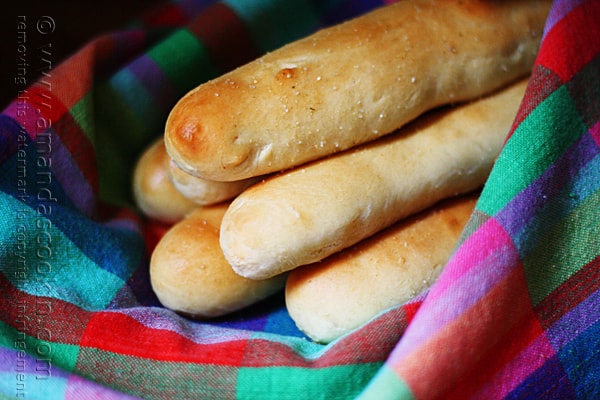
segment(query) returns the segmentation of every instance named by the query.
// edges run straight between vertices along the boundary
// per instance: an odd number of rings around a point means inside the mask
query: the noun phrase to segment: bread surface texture
[[[493,91],[529,73],[534,61],[551,1],[486,1],[410,0],[387,5],[341,24],[325,29],[282,47],[190,91],[173,108],[167,120],[164,136],[168,152],[180,168],[193,175],[216,181],[238,180],[282,170],[341,151],[392,132],[428,110],[440,105],[472,99]]]
[[[253,279],[264,279],[295,268],[321,260],[381,230],[399,220],[424,209],[443,199],[474,190],[483,185],[510,129],[525,90],[528,80],[523,80],[485,98],[461,105],[438,110],[420,118],[392,135],[348,151],[297,168],[274,176],[249,188],[233,200],[222,221],[220,243],[226,258],[238,274]]]
[[[475,193],[445,201],[395,224],[389,228],[339,253],[332,255],[321,262],[297,268],[289,274],[285,290],[286,306],[291,317],[300,329],[316,342],[328,343],[357,328],[385,310],[408,302],[435,282],[452,252],[475,206],[478,197]]]
[[[133,195],[135,203],[142,213],[148,217],[169,223],[177,222],[197,207],[195,203],[183,196],[170,181],[165,164],[169,159],[162,137],[149,145],[142,153],[135,166],[133,176]]]
[[[208,206],[232,199],[253,184],[261,180],[263,177],[254,177],[236,181],[216,181],[204,179],[196,176],[191,175],[180,168],[169,158],[168,162],[166,166],[168,176],[175,188],[185,197],[200,206]]]
[[[267,280],[257,281],[244,278],[234,273],[222,254],[218,241],[220,223],[228,204],[222,203],[214,206],[198,208],[166,232],[153,251],[150,263],[150,277],[152,287],[159,300],[165,307],[192,318],[203,319],[221,316],[249,306],[273,294],[284,287],[286,276],[280,276]]]

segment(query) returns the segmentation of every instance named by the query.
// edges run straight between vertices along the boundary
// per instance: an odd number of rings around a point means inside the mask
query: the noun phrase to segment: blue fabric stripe
[[[505,400],[530,399],[572,399],[576,398],[574,389],[568,380],[564,379],[565,372],[557,355],[547,360],[543,366],[537,369],[526,379],[519,385],[506,395]]]
[[[600,343],[600,319],[595,324],[579,334],[575,339],[561,349],[559,356],[579,399],[600,399],[600,371],[600,348],[597,343]]]

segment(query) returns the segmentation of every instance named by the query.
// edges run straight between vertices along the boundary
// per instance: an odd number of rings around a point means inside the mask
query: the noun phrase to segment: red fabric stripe
[[[58,120],[53,122],[53,130],[60,135],[61,141],[63,145],[68,151],[70,155],[76,163],[80,171],[92,189],[94,194],[98,194],[98,185],[99,187],[95,150],[81,128],[70,113],[66,113]]]
[[[29,96],[27,103],[33,107],[37,114],[36,129],[37,132],[44,131],[46,127],[50,127],[64,115],[68,112],[67,107],[55,95],[52,90],[52,84],[37,83],[28,88]]]
[[[151,256],[154,249],[158,243],[170,228],[172,224],[165,223],[155,220],[146,220],[143,225],[143,235],[145,242],[148,256]]]
[[[472,397],[475,391],[489,384],[494,378],[499,389],[503,383],[508,385],[510,378],[499,375],[504,372],[510,375],[518,375],[518,371],[506,371],[507,366],[512,366],[511,362],[538,338],[544,335],[542,328],[529,308],[518,311],[520,319],[511,321],[511,326],[504,331],[504,327],[498,326],[499,335],[490,340],[490,346],[483,357],[479,358],[478,363],[473,363],[470,370],[465,372],[460,378],[460,383],[444,398],[453,399],[463,399]],[[536,357],[549,357],[552,355],[536,353]],[[544,337],[545,348],[551,348]]]
[[[247,342],[243,340],[212,344],[198,344],[176,332],[170,330],[149,328],[127,315],[116,312],[95,312],[91,319],[81,341],[81,346],[99,349],[104,351],[141,358],[166,361],[202,363],[217,365],[239,366],[241,362]]]
[[[231,70],[250,61],[258,56],[259,52],[252,41],[250,33],[247,30],[242,20],[228,7],[222,3],[215,3],[198,16],[189,26],[189,30],[195,34],[207,49],[210,55],[211,59],[218,68],[224,72]]]
[[[403,306],[406,316],[407,323],[410,323],[421,306],[422,305],[422,301],[417,301],[419,302],[414,301],[416,302],[409,303]]]
[[[3,272],[0,272],[0,312],[0,318],[10,326],[34,338],[58,343],[78,345],[90,316],[90,313],[67,302],[53,298],[35,296],[19,290],[12,285]],[[22,277],[30,279],[32,277]]]
[[[597,257],[578,271],[572,276],[558,287],[540,303],[536,307],[535,312],[544,328],[548,328],[583,301],[591,294],[600,290],[600,257]],[[576,285],[576,290],[573,290],[573,285]]]
[[[587,1],[570,12],[547,33],[544,42],[554,44],[542,46],[538,55],[537,63],[545,66],[555,72],[565,83],[594,57],[600,52],[600,25],[595,19],[600,13],[600,1]],[[585,31],[579,30],[584,27]],[[579,46],[573,44],[580,44]]]
[[[540,65],[534,65],[528,84],[528,87],[517,114],[509,132],[505,140],[507,141],[524,120],[529,116],[534,109],[538,106],[551,94],[563,84],[559,76],[552,71]]]
[[[144,25],[150,27],[175,27],[184,25],[187,21],[186,17],[176,3],[166,3],[168,4],[161,5],[143,15],[141,19]]]
[[[28,103],[32,105],[38,114],[36,121],[36,126],[33,132],[42,132],[49,128],[59,135],[63,145],[77,164],[79,169],[86,180],[93,189],[96,194],[98,190],[98,181],[96,160],[93,146],[88,140],[85,134],[69,112],[67,108],[57,96],[56,97],[51,88],[47,89],[36,83],[29,90],[29,96]]]
[[[495,286],[490,292],[471,308],[439,332],[419,349],[408,355],[396,369],[399,374],[409,385],[416,398],[449,398],[465,399],[468,394],[477,390],[490,379],[500,366],[528,345],[537,335],[541,334],[541,328],[536,324],[522,268],[515,268],[512,272]]]
[[[243,361],[243,366],[252,367],[287,366],[309,368],[323,368],[340,365],[351,365],[357,363],[357,358],[360,354],[360,363],[382,363],[386,360],[408,325],[404,309],[400,307],[391,310],[341,339],[330,347],[327,352],[314,360],[308,360],[287,345],[282,343],[260,339],[254,339],[249,341]]]

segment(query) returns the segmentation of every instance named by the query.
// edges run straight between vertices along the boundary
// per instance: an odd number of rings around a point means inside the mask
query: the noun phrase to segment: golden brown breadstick
[[[153,251],[150,266],[150,275],[152,288],[163,305],[182,314],[195,318],[208,318],[220,316],[248,306],[261,300],[283,288],[286,276],[282,275],[268,280],[258,281],[247,279],[235,274],[223,256],[218,241],[220,222],[228,204],[223,203],[210,207],[200,207],[172,227],[162,238]]]
[[[320,262],[298,268],[290,273],[285,288],[286,304],[290,315],[300,329],[315,341],[327,343],[358,327],[386,309],[405,303],[430,286],[438,277],[453,250],[477,200],[477,194],[471,194],[440,203],[419,214],[401,221],[371,237]]]
[[[202,206],[213,205],[220,202],[232,199],[248,187],[264,178],[261,177],[255,177],[237,181],[224,182],[208,180],[191,175],[182,170],[170,159],[166,166],[168,175],[175,188],[184,196],[195,203]]]
[[[198,206],[183,196],[172,184],[167,174],[165,163],[169,159],[165,150],[162,137],[147,147],[138,160],[135,167],[133,177],[133,192],[134,200],[139,209],[147,216],[161,221],[170,223],[178,221]]]
[[[485,98],[463,105],[430,113],[392,135],[370,144],[298,168],[268,179],[249,188],[233,200],[222,221],[220,243],[226,257],[236,272],[243,276],[255,279],[263,279],[322,259],[365,238],[405,217],[428,207],[442,199],[474,190],[484,183],[509,131],[524,93],[527,81],[523,80]]]
[[[529,73],[533,65],[551,0],[485,1],[410,0],[397,2],[289,44],[218,78],[200,85],[182,98],[169,115],[165,131],[165,140],[168,152],[180,168],[193,175],[216,181],[239,180],[289,168],[373,140],[402,126],[424,112],[439,105],[467,100],[494,91]]]

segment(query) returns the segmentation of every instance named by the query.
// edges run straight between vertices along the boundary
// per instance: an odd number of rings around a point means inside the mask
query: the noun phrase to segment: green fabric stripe
[[[85,95],[76,103],[72,107],[69,111],[73,118],[79,126],[93,147],[95,147],[94,121],[93,100],[92,90]]]
[[[354,365],[342,365],[320,368],[280,367],[260,368],[241,368],[238,375],[238,385],[237,400],[252,400],[259,399],[263,400],[302,399],[325,399],[329,400],[342,399],[347,399],[355,397],[377,372],[381,367],[382,363],[367,363]]]
[[[257,47],[264,52],[272,50],[305,35],[311,30],[318,25],[319,19],[309,2],[299,1],[286,1],[274,2],[270,0],[223,0],[244,22],[248,28]]]
[[[413,400],[414,397],[408,386],[391,369],[386,365],[379,370],[377,375],[369,384],[357,399],[364,400],[379,400],[383,399],[390,400]]]
[[[153,96],[139,81],[136,75],[126,68],[124,68],[115,74],[110,80],[110,84],[115,92],[119,92],[119,96],[130,106],[130,110],[138,117],[136,119],[144,126],[142,133],[155,130],[157,126],[162,126],[164,123],[164,117],[167,111],[158,106]],[[146,139],[142,137],[141,140]]]
[[[154,138],[162,134],[162,129],[168,110],[162,110],[145,88],[129,70],[123,69],[108,82],[98,84],[94,98],[96,102],[95,140],[98,163],[99,187],[99,197],[104,201],[114,205],[127,207],[132,206],[131,183],[131,174],[123,171],[132,171],[136,161],[144,147]],[[217,75],[219,71],[211,65],[206,51],[199,41],[188,31],[183,29],[177,31],[167,39],[149,50],[148,54],[166,75],[174,86],[177,96],[181,96],[198,84]]]
[[[81,347],[77,365],[77,373],[92,377],[98,383],[112,387],[118,390],[148,399],[161,399],[178,400],[201,399],[206,400],[215,399],[233,399],[237,367],[199,364],[170,361],[158,361],[120,354],[112,353],[93,348]]]
[[[6,276],[16,288],[35,296],[45,296],[73,303],[85,308],[102,309],[107,306],[124,283],[121,279],[99,267],[80,251],[78,247],[45,217],[9,195],[0,192],[0,207],[3,211],[8,224],[16,229],[0,229],[0,243],[13,243],[13,248],[5,248],[0,251],[1,259],[8,259],[2,252],[19,251],[20,262],[3,267]],[[27,214],[35,217],[23,218],[19,216],[24,214],[24,210],[29,210]],[[102,290],[97,289],[98,282],[102,282]],[[66,287],[70,290],[59,290]]]
[[[117,87],[124,82],[113,82],[112,80],[98,85],[95,98],[98,104],[96,108],[97,115],[96,126],[105,126],[110,129],[109,134],[116,137],[120,147],[137,149],[140,144],[147,141],[147,132],[156,130],[156,127],[149,123],[148,116],[137,112],[130,103],[130,99],[123,96],[124,89]],[[103,137],[104,133],[97,132],[97,139]]]
[[[477,208],[488,215],[494,215],[537,178],[561,155],[563,150],[567,148],[583,134],[588,130],[580,117],[567,88],[563,86],[557,90],[545,100],[520,124],[506,144],[498,159],[486,184],[485,191],[495,195],[482,196]],[[511,185],[506,184],[507,177],[511,177]]]
[[[162,70],[171,82],[177,92],[177,95],[181,96],[199,84],[220,75],[218,68],[213,65],[206,49],[193,33],[185,29],[182,29],[177,31],[168,38],[149,50],[148,56],[152,58]]]
[[[591,195],[584,201],[570,214],[561,219],[540,241],[540,245],[523,259],[525,275],[534,308],[546,297],[561,284],[568,279],[583,266],[587,264],[597,256],[598,243],[597,230],[600,225],[600,214],[597,209],[600,202],[600,190]]]
[[[42,360],[49,359],[51,363],[51,366],[55,366],[65,371],[71,372],[75,367],[79,352],[79,346],[54,342],[39,340],[32,336],[26,335],[1,321],[0,322],[0,345],[8,348],[12,348],[16,350],[23,350],[34,358]],[[40,337],[44,337],[50,334],[51,336],[53,332],[39,331]]]
[[[140,132],[143,132],[145,127],[128,105],[108,83],[102,83],[97,86],[95,97],[97,104],[96,110],[95,131],[96,156],[98,167],[99,189],[99,196],[101,200],[114,205],[127,206],[132,204],[131,197],[131,174],[125,171],[132,171],[143,144],[147,143],[149,138],[142,138]]]

